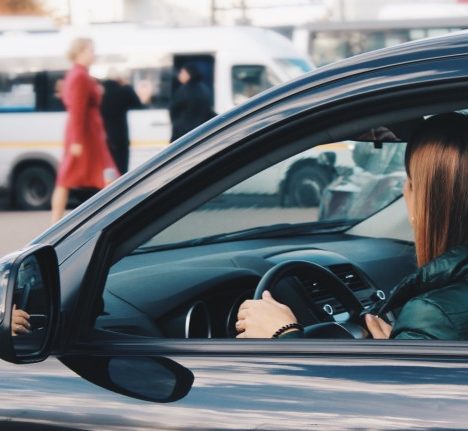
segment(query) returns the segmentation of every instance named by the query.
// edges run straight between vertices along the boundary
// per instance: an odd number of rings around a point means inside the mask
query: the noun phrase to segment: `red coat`
[[[107,184],[104,176],[104,169],[114,169],[117,176],[119,174],[106,143],[106,136],[100,111],[101,93],[100,88],[97,83],[89,74],[86,68],[76,64],[67,74],[64,81],[62,98],[68,112],[68,118],[65,133],[65,144],[64,153],[57,177],[57,185],[68,188],[74,188],[89,187],[101,189]],[[70,146],[74,143],[82,144],[83,150],[79,157],[70,154]]]

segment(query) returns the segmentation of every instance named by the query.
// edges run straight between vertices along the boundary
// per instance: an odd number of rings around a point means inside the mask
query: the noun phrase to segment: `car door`
[[[154,168],[145,167],[94,200],[75,214],[72,226],[56,244],[60,262],[63,300],[62,334],[55,350],[61,362],[53,359],[25,370],[25,378],[15,377],[9,388],[6,377],[17,373],[18,367],[2,364],[2,400],[0,407],[3,420],[26,429],[38,424],[79,429],[271,429],[349,428],[396,429],[437,427],[451,429],[464,427],[466,422],[466,343],[434,342],[407,342],[363,340],[297,340],[291,341],[216,339],[179,339],[143,336],[115,331],[103,332],[93,326],[110,268],[148,237],[165,229],[201,203],[272,164],[335,135],[335,139],[347,128],[345,135],[349,136],[356,118],[368,126],[377,122],[376,115],[388,115],[396,106],[402,112],[420,107],[426,97],[443,94],[430,108],[441,109],[438,102],[453,109],[463,103],[454,96],[461,93],[462,85],[455,86],[455,71],[467,67],[455,60],[450,64],[435,61],[430,67],[438,67],[448,80],[426,87],[428,65],[411,65],[396,78],[396,70],[370,73],[354,81],[330,84],[319,97],[315,91],[270,105],[244,120],[223,129],[214,121],[212,136],[192,134],[187,139],[199,139],[198,146],[180,146],[167,153],[167,160],[157,159]],[[123,358],[139,372],[136,391],[146,389],[145,369],[138,366],[142,358],[165,358],[182,366],[194,375],[193,384],[185,396],[169,403],[143,401],[102,387],[96,381],[102,358]],[[316,142],[302,140],[293,133],[300,126],[318,138]],[[388,87],[388,75],[408,83],[404,89]],[[312,96],[317,96],[323,105],[314,112]],[[377,90],[368,94],[369,82],[373,82]],[[57,238],[57,228],[49,233],[49,238]],[[288,145],[290,137],[298,137],[294,145]],[[391,95],[376,97],[391,90]],[[352,99],[357,92],[362,97]]]
[[[466,425],[466,394],[467,380],[466,345],[446,343],[427,343],[423,346],[409,346],[407,342],[397,345],[373,341],[369,343],[341,342],[339,347],[333,342],[311,342],[307,343],[283,342],[272,347],[271,342],[250,342],[235,346],[230,343],[211,343],[209,347],[191,342],[183,349],[166,341],[163,346],[155,344],[136,351],[135,346],[121,347],[119,354],[114,347],[106,352],[111,355],[123,354],[136,362],[139,357],[158,357],[161,353],[193,371],[195,381],[191,391],[181,400],[166,404],[138,400],[107,390],[85,380],[54,358],[38,365],[22,367],[20,376],[18,366],[2,363],[2,377],[8,377],[9,385],[3,380],[3,393],[0,423],[3,429],[131,430],[178,429],[393,429],[464,429]],[[107,351],[101,345],[95,350],[102,354]],[[169,355],[169,350],[178,351]]]

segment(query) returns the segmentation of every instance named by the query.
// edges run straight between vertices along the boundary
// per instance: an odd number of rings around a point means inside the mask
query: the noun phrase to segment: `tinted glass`
[[[344,141],[317,147],[294,156],[263,171],[245,180],[216,197],[158,234],[142,247],[164,246],[168,247],[175,246],[179,243],[209,237],[215,235],[225,235],[247,229],[261,229],[284,223],[293,224],[337,221],[350,225],[366,218],[386,206],[400,196],[406,175],[404,168],[405,143],[384,143],[381,148],[376,148],[372,142]]]

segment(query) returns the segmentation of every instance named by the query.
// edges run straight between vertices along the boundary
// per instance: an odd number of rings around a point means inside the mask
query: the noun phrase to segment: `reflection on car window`
[[[404,168],[405,143],[386,143],[377,149],[372,142],[345,141],[319,146],[285,160],[245,180],[206,203],[157,235],[140,248],[168,246],[189,241],[196,241],[205,238],[215,241],[220,241],[232,239],[229,235],[239,231],[256,229],[257,234],[264,229],[286,224],[293,225],[310,223],[310,229],[314,230],[314,224],[321,229],[346,227],[367,217],[386,206],[402,194],[402,188],[406,176]],[[338,220],[339,224],[324,224]]]
[[[404,165],[405,143],[384,143],[381,148],[375,148],[373,144],[366,142],[357,142],[353,150],[353,158],[354,166],[348,173],[337,177],[333,182],[324,189],[320,205],[319,214],[320,219],[334,220],[349,219],[365,219],[386,206],[401,195],[404,182],[406,178],[406,174]]]

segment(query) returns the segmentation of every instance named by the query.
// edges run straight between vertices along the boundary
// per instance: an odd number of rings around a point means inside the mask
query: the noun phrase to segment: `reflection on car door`
[[[231,343],[217,344],[201,349],[194,344],[181,355],[168,355],[194,373],[195,379],[192,389],[187,396],[177,402],[166,404],[151,403],[120,395],[86,381],[55,359],[21,368],[22,378],[18,378],[17,366],[1,362],[0,367],[0,378],[2,382],[10,381],[8,392],[3,392],[0,402],[0,429],[34,429],[32,425],[40,425],[48,429],[55,427],[62,429],[150,430],[159,429],[320,429],[389,429],[430,428],[436,425],[446,429],[464,428],[468,419],[466,408],[468,389],[468,365],[465,356],[444,357],[443,352],[450,350],[450,346],[430,347],[435,355],[424,356],[424,349],[400,348],[394,345],[393,354],[386,353],[383,343],[371,342],[360,348],[343,348],[343,342],[320,343],[316,340],[306,340],[307,346],[300,349],[295,342]],[[133,355],[132,350],[141,352],[142,346],[128,348],[127,357]],[[232,353],[215,353],[224,349]]]

